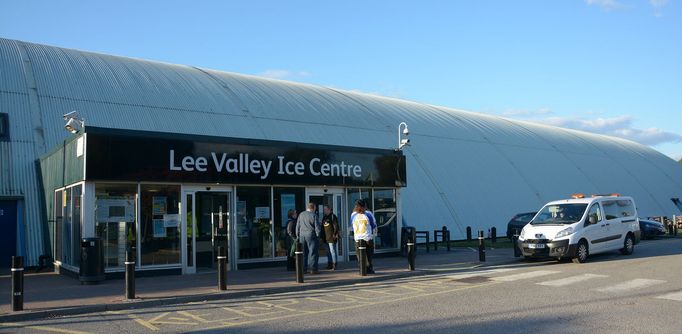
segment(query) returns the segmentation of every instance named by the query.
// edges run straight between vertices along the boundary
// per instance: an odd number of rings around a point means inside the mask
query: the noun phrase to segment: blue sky
[[[682,158],[682,4],[673,0],[455,1],[275,1],[45,1],[23,0],[3,3],[0,13],[0,36],[45,44],[304,82],[372,93],[623,137],[651,146],[676,159]]]

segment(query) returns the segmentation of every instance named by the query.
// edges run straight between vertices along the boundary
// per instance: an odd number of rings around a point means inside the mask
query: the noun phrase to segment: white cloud
[[[663,16],[662,9],[667,5],[668,1],[669,0],[649,0],[649,2],[654,8],[654,15],[658,17],[659,17]]]
[[[257,74],[258,75],[264,77],[275,79],[288,80],[292,80],[310,76],[311,74],[305,71],[294,71],[282,69],[269,69]]]
[[[594,5],[594,6],[598,6],[608,11],[613,10],[617,10],[626,8],[627,7],[623,4],[615,0],[586,0],[586,3],[591,6]],[[655,0],[650,0],[653,1],[657,1]]]
[[[611,118],[598,118],[590,119],[579,117],[550,117],[542,119],[528,119],[533,122],[561,127],[574,129],[588,132],[608,135],[622,138],[634,141],[645,145],[654,146],[667,143],[678,143],[682,142],[682,134],[664,131],[658,128],[651,128],[641,129],[633,127],[633,117],[625,115]]]

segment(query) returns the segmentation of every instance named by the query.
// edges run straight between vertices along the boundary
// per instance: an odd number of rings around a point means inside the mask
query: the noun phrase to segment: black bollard
[[[24,276],[23,257],[19,256],[12,256],[11,261],[11,288],[12,296],[11,303],[12,311],[23,311],[24,289]]]
[[[415,242],[414,238],[412,238],[407,240],[407,250],[408,266],[408,270],[410,271],[414,271],[415,269],[415,261],[416,255]]]
[[[218,254],[217,258],[218,264],[218,288],[220,291],[224,291],[227,289],[226,284],[226,264],[227,258],[225,248],[222,246],[218,246]]]
[[[470,226],[467,226],[466,231],[466,233],[467,241],[471,241],[472,239],[472,230]]]
[[[125,293],[126,299],[130,300],[135,299],[135,247],[130,250],[126,250],[125,261]]]
[[[300,242],[296,241],[295,256],[295,261],[296,275],[297,283],[304,283],[304,253],[302,249],[302,245]]]
[[[356,252],[360,269],[360,275],[362,276],[366,276],[367,274],[367,261],[366,252],[367,244],[365,240],[360,240]]]
[[[492,227],[491,230],[491,241],[493,244],[496,243],[496,237],[497,239],[496,231],[496,227]]]
[[[521,255],[521,251],[518,244],[518,237],[519,237],[517,228],[515,231],[512,237],[512,246],[514,250],[514,257],[520,257]]]
[[[479,255],[479,261],[481,262],[485,262],[485,242],[484,233],[483,231],[479,231],[478,235],[479,245],[478,251]]]

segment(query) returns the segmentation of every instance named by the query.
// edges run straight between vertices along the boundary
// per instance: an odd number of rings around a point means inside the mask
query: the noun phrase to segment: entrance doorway
[[[186,211],[185,229],[183,231],[183,273],[194,273],[198,271],[213,270],[217,268],[218,247],[224,246],[229,268],[230,260],[230,234],[232,203],[232,191],[210,190],[206,191],[184,191],[185,202],[183,206]]]
[[[16,256],[17,226],[17,202],[14,200],[0,200],[0,227],[3,232],[0,237],[0,268],[5,269],[11,267],[11,257]]]
[[[345,261],[347,245],[345,244],[346,238],[342,237],[346,234],[347,225],[343,207],[343,189],[308,188],[307,191],[306,203],[315,203],[315,213],[321,223],[324,216],[324,207],[328,206],[337,217],[339,225],[339,239],[336,243],[338,262]],[[319,262],[323,264],[329,263],[327,255],[329,251],[329,247],[325,240],[320,240],[319,255]]]

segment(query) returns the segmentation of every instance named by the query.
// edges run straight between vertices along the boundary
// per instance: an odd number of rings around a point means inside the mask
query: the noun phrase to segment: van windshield
[[[532,225],[554,225],[573,224],[581,219],[588,205],[584,204],[560,204],[546,205],[534,218],[531,222]]]

